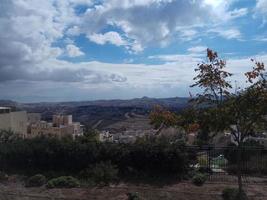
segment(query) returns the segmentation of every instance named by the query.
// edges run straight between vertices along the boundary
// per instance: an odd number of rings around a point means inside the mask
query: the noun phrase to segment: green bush
[[[111,162],[101,162],[94,165],[89,166],[88,168],[80,172],[80,178],[88,182],[92,182],[97,184],[101,184],[103,183],[106,185],[117,180],[118,178],[118,170],[116,166],[111,164]]]
[[[7,181],[8,179],[8,175],[5,173],[1,171],[0,172],[0,181],[2,182],[3,181]]]
[[[60,176],[62,177],[54,178],[48,181],[47,186],[49,188],[68,188],[79,187],[80,185],[79,181],[75,178],[71,176]]]
[[[239,190],[236,188],[225,188],[222,193],[222,196],[224,200],[246,200],[248,199],[246,193],[243,191],[241,194],[241,198],[239,198]]]
[[[46,182],[46,177],[44,175],[40,174],[35,174],[37,175],[31,176],[31,177],[27,179],[26,184],[25,186],[28,187],[39,187],[45,184]]]
[[[129,192],[131,193],[127,193],[128,199],[129,200],[141,200],[141,199],[138,193],[136,192]]]
[[[3,170],[9,170],[18,171],[24,174],[28,174],[34,171],[44,174],[49,179],[76,172],[80,172],[101,162],[106,162],[109,160],[118,167],[120,176],[126,179],[137,175],[141,178],[145,176],[150,177],[154,176],[159,178],[172,177],[179,177],[188,173],[190,162],[194,159],[189,156],[187,148],[184,148],[184,143],[179,141],[170,143],[170,142],[158,140],[158,138],[150,138],[138,143],[129,144],[105,143],[101,143],[90,140],[84,137],[74,140],[61,139],[50,137],[35,137],[37,138],[11,141],[4,143],[0,145],[0,162]],[[132,168],[132,172],[127,170]],[[53,172],[53,174],[49,173],[47,172]]]
[[[201,186],[205,183],[207,179],[207,175],[206,174],[198,173],[194,175],[192,180],[193,184],[198,185],[196,186]]]

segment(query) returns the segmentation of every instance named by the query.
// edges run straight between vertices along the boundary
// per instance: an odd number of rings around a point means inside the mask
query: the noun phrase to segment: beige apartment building
[[[17,134],[24,138],[26,137],[27,129],[27,112],[25,111],[18,111],[12,112],[10,107],[0,107],[0,130],[8,130],[12,131]]]
[[[25,111],[13,111],[8,107],[0,107],[0,130],[9,130],[13,132],[23,138],[32,138],[43,135],[46,136],[53,136],[61,138],[65,136],[70,136],[74,138],[83,135],[83,126],[78,122],[72,122],[72,115],[54,115],[52,122],[42,121],[40,113],[28,113]]]
[[[44,136],[52,136],[61,138],[65,136],[70,136],[74,138],[83,135],[83,129],[82,125],[78,122],[73,122],[72,119],[72,115],[54,115],[53,118],[52,122],[48,122],[39,120],[37,120],[41,118],[35,114],[30,117],[32,123],[29,122],[29,127],[27,137],[32,138],[34,137],[43,135]]]

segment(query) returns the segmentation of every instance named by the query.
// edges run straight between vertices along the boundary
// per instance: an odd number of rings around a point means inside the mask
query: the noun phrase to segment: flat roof
[[[0,107],[0,110],[7,109],[12,109],[9,107]]]

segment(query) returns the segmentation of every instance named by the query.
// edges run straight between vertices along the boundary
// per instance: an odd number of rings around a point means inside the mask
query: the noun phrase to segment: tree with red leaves
[[[207,54],[208,62],[204,62],[199,64],[196,70],[199,74],[193,79],[197,82],[191,86],[203,89],[203,93],[196,95],[198,96],[194,99],[200,106],[205,107],[206,113],[210,113],[209,118],[213,118],[213,122],[209,124],[215,127],[215,135],[220,131],[230,130],[233,138],[237,146],[237,149],[240,155],[238,157],[238,168],[237,172],[239,191],[239,197],[241,198],[242,190],[242,162],[240,153],[244,143],[249,136],[255,132],[258,127],[263,127],[262,124],[266,124],[267,104],[267,89],[265,68],[263,63],[252,60],[255,66],[254,66],[252,71],[245,73],[249,86],[235,93],[233,93],[231,89],[232,87],[231,83],[226,79],[233,75],[223,69],[226,67],[226,62],[218,58],[218,54],[210,49],[207,49]]]

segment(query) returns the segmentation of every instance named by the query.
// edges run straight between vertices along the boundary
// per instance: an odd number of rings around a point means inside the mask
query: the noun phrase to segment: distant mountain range
[[[5,100],[0,100],[0,106],[9,106],[18,110],[25,110],[29,112],[34,112],[41,113],[43,119],[47,120],[51,120],[53,114],[72,114],[74,120],[81,122],[90,128],[101,121],[101,125],[100,128],[104,128],[112,124],[125,120],[125,116],[128,113],[133,113],[142,115],[147,116],[152,109],[156,105],[160,105],[168,109],[176,112],[188,106],[188,102],[189,98],[174,97],[172,98],[152,98],[144,97],[142,98],[138,98],[127,100],[104,100],[88,101],[66,102],[51,102],[29,103],[18,103],[13,101]]]
[[[142,98],[138,98],[127,100],[113,99],[115,100],[106,100],[84,101],[62,102],[50,102],[28,103],[19,103],[14,101],[8,100],[0,100],[0,106],[6,106],[29,109],[39,107],[49,107],[53,108],[58,107],[70,107],[91,106],[113,107],[135,107],[149,109],[153,108],[156,105],[160,105],[167,108],[172,109],[176,109],[183,108],[188,105],[188,102],[189,98],[184,97],[162,98],[154,98],[144,97]]]
[[[150,108],[156,105],[161,105],[165,107],[184,107],[187,103],[189,98],[183,97],[163,98],[154,98],[145,97],[141,98],[137,98],[128,100],[112,99],[114,100],[104,100],[84,101],[63,102],[48,102],[32,103],[28,103],[20,104],[18,105],[22,105],[26,107],[37,106],[66,106],[70,107],[85,106],[100,106],[111,107],[109,106],[118,107],[141,107]],[[17,102],[3,100],[4,104],[6,102],[15,103]],[[1,106],[2,102],[0,99],[0,104]]]

